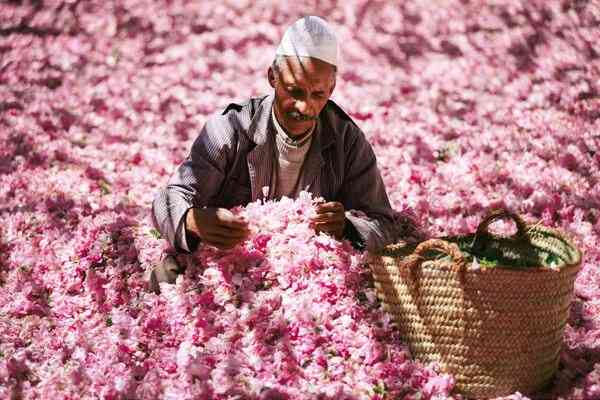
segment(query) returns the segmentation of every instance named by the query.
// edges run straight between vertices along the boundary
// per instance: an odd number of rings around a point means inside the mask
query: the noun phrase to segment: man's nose
[[[313,108],[311,104],[306,100],[302,100],[298,99],[295,103],[295,107],[297,111],[303,115],[312,116],[313,116]]]

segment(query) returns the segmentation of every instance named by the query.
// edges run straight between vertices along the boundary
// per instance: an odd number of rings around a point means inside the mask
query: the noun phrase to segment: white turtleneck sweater
[[[305,158],[312,142],[312,135],[314,131],[314,126],[308,134],[299,141],[295,141],[288,136],[277,120],[273,108],[271,117],[276,131],[276,139],[275,154],[276,166],[273,171],[272,186],[269,197],[278,199],[284,196],[295,198],[302,188],[298,187]]]

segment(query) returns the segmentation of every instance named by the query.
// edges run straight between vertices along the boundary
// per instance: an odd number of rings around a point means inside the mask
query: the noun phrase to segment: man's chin
[[[285,129],[288,134],[292,136],[301,136],[311,129],[313,125],[314,121],[297,121],[291,120],[293,121],[286,121],[287,123]]]

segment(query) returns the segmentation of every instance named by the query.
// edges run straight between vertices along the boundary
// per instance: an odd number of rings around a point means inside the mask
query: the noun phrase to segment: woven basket
[[[484,398],[502,396],[519,391],[525,394],[537,391],[550,382],[558,366],[564,328],[568,315],[574,281],[580,265],[581,252],[558,231],[538,225],[526,225],[518,216],[506,211],[493,211],[483,220],[475,235],[428,240],[415,247],[399,244],[388,246],[376,254],[370,254],[369,259],[378,295],[385,309],[393,315],[403,338],[409,345],[414,356],[426,362],[438,362],[442,370],[455,376],[457,391],[470,398]],[[512,218],[517,226],[517,233],[511,237],[500,237],[489,234],[487,227],[499,218]],[[498,264],[493,267],[474,268],[473,257],[497,260]]]

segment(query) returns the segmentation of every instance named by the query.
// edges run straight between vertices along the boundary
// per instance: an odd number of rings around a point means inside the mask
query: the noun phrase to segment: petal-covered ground
[[[33,398],[340,398],[409,399],[448,398],[453,388],[453,377],[436,373],[436,367],[414,361],[377,305],[361,255],[345,244],[312,234],[305,221],[313,210],[310,196],[278,203],[254,204],[240,211],[252,217],[254,234],[245,245],[225,254],[208,248],[182,262],[189,264],[186,274],[159,296],[147,292],[143,272],[160,258],[165,245],[152,228],[149,208],[154,194],[184,157],[207,116],[231,102],[270,92],[265,73],[284,28],[302,15],[315,14],[329,19],[338,34],[342,58],[334,98],[357,122],[373,144],[393,207],[412,210],[430,237],[473,231],[488,208],[505,205],[526,217],[569,232],[585,254],[566,331],[560,370],[553,385],[538,398],[600,399],[600,4],[595,1],[292,1],[69,1],[12,1],[0,3],[0,398]]]

